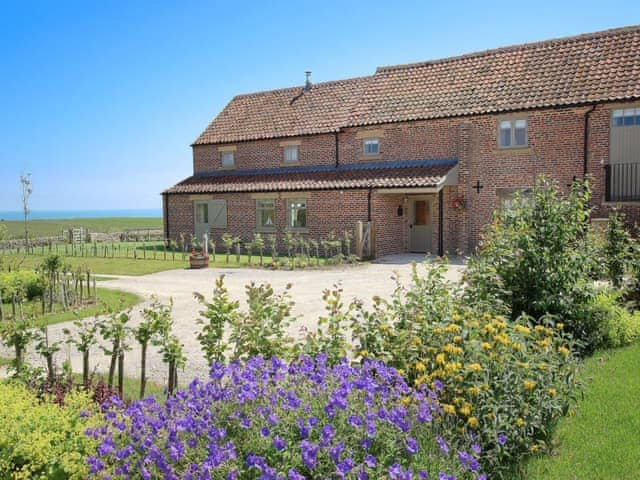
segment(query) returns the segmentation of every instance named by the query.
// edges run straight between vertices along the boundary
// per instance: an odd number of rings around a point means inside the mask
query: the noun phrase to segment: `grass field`
[[[140,228],[145,228],[162,229],[162,218],[148,218],[142,217],[138,218],[118,217],[112,218],[87,218],[65,219],[39,220],[28,220],[29,237],[40,237],[59,236],[62,229],[67,229],[75,227],[85,227],[91,231],[108,233],[122,231],[123,229]],[[6,225],[8,230],[8,234],[10,238],[24,238],[24,221],[6,221],[2,220],[0,224]]]
[[[63,311],[59,305],[54,305],[54,312],[39,317],[41,310],[40,300],[36,300],[23,304],[24,315],[28,316],[32,314],[36,315],[38,321],[46,322],[51,325],[81,318],[91,317],[104,311],[104,307],[111,308],[117,308],[121,306],[124,309],[128,308],[141,302],[143,300],[136,295],[131,293],[114,290],[98,288],[98,294],[99,304],[88,305],[83,308],[73,311]],[[9,314],[11,307],[9,304],[3,304],[5,314]]]
[[[64,247],[57,252],[63,257],[63,261],[74,269],[79,267],[90,270],[92,274],[130,275],[137,276],[169,270],[187,268],[189,265],[188,256],[184,261],[182,253],[176,253],[174,258],[171,252],[167,252],[166,261],[164,253],[160,248],[161,242],[151,242],[144,245],[140,242],[136,244],[135,256],[132,242],[123,243],[119,246],[115,257],[111,259],[110,244],[107,244],[107,255],[105,256],[102,250],[98,250],[98,256],[64,256]],[[226,254],[216,253],[214,262],[213,256],[210,256],[210,268],[229,268],[260,267],[258,255],[253,255],[250,263],[247,255],[242,254],[238,263],[235,255],[231,255],[227,264]],[[46,249],[44,255],[40,253],[40,249],[36,249],[36,254],[25,255],[10,254],[6,255],[7,264],[20,264],[20,268],[34,268],[40,265],[47,256]],[[289,268],[289,259],[281,256],[278,261],[281,268]],[[263,256],[263,266],[267,267],[273,263],[271,256]],[[317,266],[317,259],[311,259],[310,266]],[[326,259],[320,259],[320,266],[326,265]]]
[[[612,480],[640,478],[640,343],[630,347],[599,353],[586,360],[582,376],[586,383],[584,398],[580,400],[575,415],[562,419],[554,438],[558,445],[551,456],[535,457],[526,466],[526,480],[570,480],[585,479]]]

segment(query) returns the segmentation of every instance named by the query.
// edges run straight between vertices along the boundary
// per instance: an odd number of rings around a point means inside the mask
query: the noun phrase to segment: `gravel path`
[[[291,294],[296,303],[293,314],[299,317],[290,333],[296,335],[302,327],[315,328],[317,318],[324,313],[322,291],[339,282],[343,287],[345,303],[357,297],[369,305],[373,296],[387,297],[394,289],[393,273],[397,271],[403,281],[408,281],[411,273],[411,261],[420,261],[423,257],[412,255],[400,255],[386,258],[377,263],[329,268],[321,270],[279,271],[256,269],[232,269],[174,270],[141,276],[123,276],[99,282],[101,287],[128,291],[140,295],[146,301],[133,309],[134,323],[141,319],[140,310],[149,303],[150,296],[155,295],[165,303],[172,297],[174,303],[173,316],[175,320],[174,332],[181,338],[187,358],[185,371],[179,373],[180,379],[187,381],[196,376],[205,376],[208,370],[196,338],[198,327],[195,320],[202,307],[193,297],[193,292],[200,292],[208,299],[212,293],[214,280],[221,274],[225,274],[225,283],[233,299],[240,300],[244,309],[244,288],[250,281],[271,283],[276,293],[283,291],[287,283],[293,283]],[[150,346],[147,365],[151,367],[147,374],[152,381],[166,382],[166,373],[157,351]],[[140,359],[139,348],[132,344],[132,350],[127,353],[125,370],[127,376],[136,377],[139,371]],[[75,371],[81,371],[81,358],[71,347],[65,346],[58,354],[57,363],[69,358]],[[108,359],[97,347],[91,359],[91,367],[101,371],[108,370]],[[53,341],[63,338],[62,329],[73,327],[70,323],[50,326],[50,337]],[[450,279],[458,279],[463,266],[455,261],[449,268],[448,275]],[[41,364],[42,360],[31,351],[27,359],[34,364]],[[11,352],[0,346],[0,356],[11,357]]]

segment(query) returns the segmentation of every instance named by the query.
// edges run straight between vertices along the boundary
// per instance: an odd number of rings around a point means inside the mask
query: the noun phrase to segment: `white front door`
[[[413,199],[411,203],[409,229],[410,227],[410,252],[426,253],[431,251],[432,228],[431,209],[431,202],[426,199]]]

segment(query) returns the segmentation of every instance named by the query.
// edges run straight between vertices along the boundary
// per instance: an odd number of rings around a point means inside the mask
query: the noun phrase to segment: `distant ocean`
[[[44,210],[35,210],[31,211],[28,218],[32,220],[67,219],[84,218],[130,217],[149,218],[158,218],[162,217],[162,209],[127,209],[125,210],[54,210],[50,211]],[[0,211],[0,220],[22,220],[24,217],[22,211]]]

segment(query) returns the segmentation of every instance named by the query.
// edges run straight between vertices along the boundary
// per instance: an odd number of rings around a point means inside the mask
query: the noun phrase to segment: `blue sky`
[[[79,209],[160,208],[160,191],[192,173],[190,144],[235,94],[302,84],[305,70],[312,70],[314,82],[373,74],[376,66],[421,61],[496,47],[640,23],[640,1],[523,2],[505,1],[464,2],[338,1],[199,2],[195,1],[50,1],[4,0],[0,6],[0,210],[19,210],[19,176],[22,171],[31,172],[34,186],[32,209]]]

